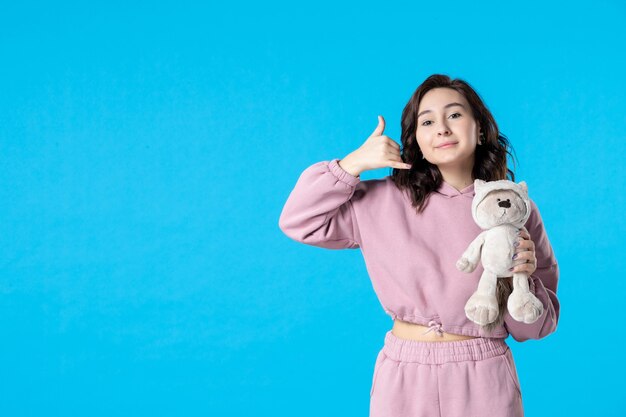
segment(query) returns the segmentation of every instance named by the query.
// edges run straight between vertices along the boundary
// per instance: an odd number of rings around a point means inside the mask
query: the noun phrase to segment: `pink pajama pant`
[[[503,338],[479,338],[446,342],[423,342],[398,338],[389,330],[385,336],[384,345],[376,358],[370,396],[370,417],[520,417],[524,415],[519,380],[511,351]]]

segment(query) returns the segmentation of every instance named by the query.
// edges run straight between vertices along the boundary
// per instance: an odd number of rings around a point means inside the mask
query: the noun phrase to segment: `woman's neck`
[[[444,181],[452,186],[459,191],[471,185],[474,181],[471,169],[469,171],[466,169],[443,169],[439,167],[441,173]]]

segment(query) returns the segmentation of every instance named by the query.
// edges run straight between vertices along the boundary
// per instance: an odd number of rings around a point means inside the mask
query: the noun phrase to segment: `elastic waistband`
[[[383,350],[386,356],[396,361],[405,362],[416,362],[424,364],[437,364],[470,360],[475,361],[489,358],[504,354],[509,347],[506,343],[504,338],[485,338],[481,337],[463,340],[440,342],[431,342],[403,339],[395,336],[390,329],[386,334]]]

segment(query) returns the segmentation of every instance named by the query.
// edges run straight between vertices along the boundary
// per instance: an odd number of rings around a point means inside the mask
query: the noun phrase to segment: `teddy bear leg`
[[[513,290],[508,299],[507,304],[508,311],[512,318],[519,322],[532,323],[536,321],[543,313],[543,305],[539,299],[529,290],[528,275],[524,273],[513,273]]]
[[[497,274],[484,270],[480,280],[476,292],[470,297],[465,306],[465,312],[468,319],[482,326],[495,321],[498,315],[499,310],[496,295]]]

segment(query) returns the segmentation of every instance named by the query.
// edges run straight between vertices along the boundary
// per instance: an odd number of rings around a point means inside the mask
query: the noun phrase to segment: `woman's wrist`
[[[345,171],[349,174],[355,177],[359,177],[362,171],[353,161],[349,154],[348,156],[338,161],[338,165]]]

